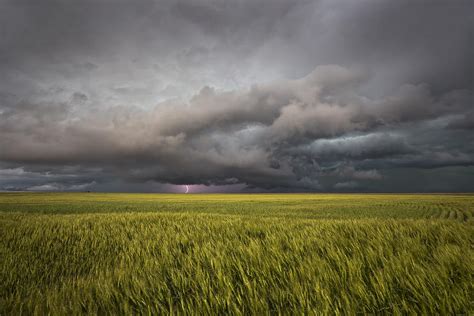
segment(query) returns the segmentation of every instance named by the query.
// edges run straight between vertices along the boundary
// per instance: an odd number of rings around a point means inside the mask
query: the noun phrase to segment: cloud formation
[[[335,1],[252,1],[217,3],[206,1],[188,2],[148,1],[126,2],[90,1],[67,3],[51,0],[40,6],[29,1],[11,2],[4,5],[2,24],[5,40],[0,45],[0,69],[7,75],[0,82],[0,189],[51,190],[149,190],[168,190],[167,184],[197,184],[254,190],[297,191],[421,191],[423,186],[410,180],[422,173],[434,191],[473,191],[474,141],[472,134],[472,107],[474,99],[469,40],[472,19],[467,12],[472,5],[467,0],[450,3],[434,1],[427,6],[411,2],[367,1],[355,2]],[[407,174],[406,184],[400,181],[399,174]]]

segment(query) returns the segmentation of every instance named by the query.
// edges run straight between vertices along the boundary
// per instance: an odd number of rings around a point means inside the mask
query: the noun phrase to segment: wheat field
[[[469,314],[474,312],[474,195],[460,194],[188,194],[14,193],[0,193],[0,315],[37,314],[236,314],[350,314],[361,313],[384,314]]]

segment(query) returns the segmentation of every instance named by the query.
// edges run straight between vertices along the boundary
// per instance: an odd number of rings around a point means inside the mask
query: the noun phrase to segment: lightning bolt
[[[187,185],[185,185],[186,189],[185,193],[188,193],[189,191],[189,186]]]

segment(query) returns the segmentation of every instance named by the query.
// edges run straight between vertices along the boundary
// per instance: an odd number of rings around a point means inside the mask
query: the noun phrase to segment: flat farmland
[[[0,193],[0,314],[147,314],[154,313],[191,314],[306,314],[359,313],[389,314],[400,313],[449,314],[468,314],[474,311],[474,195],[464,194],[147,194],[77,193]]]

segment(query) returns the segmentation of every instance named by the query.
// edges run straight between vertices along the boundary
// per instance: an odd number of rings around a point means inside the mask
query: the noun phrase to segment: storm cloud
[[[474,191],[474,139],[472,125],[474,97],[472,52],[473,6],[470,1],[227,1],[50,1],[24,1],[4,1],[0,7],[0,73],[0,190],[173,191],[173,185],[193,184],[209,186],[210,191]]]

